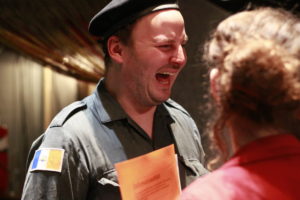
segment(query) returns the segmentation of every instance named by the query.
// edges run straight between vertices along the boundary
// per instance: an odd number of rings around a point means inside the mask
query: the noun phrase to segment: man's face
[[[131,41],[129,45],[125,46],[122,56],[123,58],[123,68],[122,75],[125,80],[124,86],[127,88],[127,95],[142,106],[149,106],[158,105],[170,97],[172,87],[179,73],[182,69],[186,62],[186,54],[183,46],[187,41],[187,36],[185,32],[183,16],[176,10],[165,10],[150,14],[137,21],[132,30]]]

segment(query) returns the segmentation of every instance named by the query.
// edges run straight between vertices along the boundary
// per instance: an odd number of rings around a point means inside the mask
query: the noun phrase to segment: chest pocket
[[[191,158],[187,158],[182,156],[179,156],[179,163],[180,161],[179,167],[180,171],[182,188],[186,187],[188,185],[199,177],[204,175],[208,173],[208,172],[203,166],[199,160]]]
[[[89,197],[88,195],[87,199],[92,200],[121,200],[121,196],[119,188],[119,184],[117,182],[117,177],[115,169],[112,169],[105,172],[104,173],[97,181],[96,185],[93,187],[92,191],[89,192]]]
[[[182,157],[181,160],[186,167],[189,168],[194,176],[201,176],[207,174],[208,172],[203,166],[199,160],[190,158],[186,158]]]
[[[103,177],[101,177],[98,181],[99,184],[103,186],[110,185],[115,187],[119,187],[119,183],[118,185],[116,170],[114,169],[104,172]]]

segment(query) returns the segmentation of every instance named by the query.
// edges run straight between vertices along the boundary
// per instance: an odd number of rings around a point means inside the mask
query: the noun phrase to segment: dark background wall
[[[216,6],[205,0],[182,0],[179,1],[186,24],[186,29],[189,39],[189,41],[186,47],[188,58],[187,64],[178,78],[173,89],[172,98],[182,105],[186,109],[187,109],[196,122],[200,131],[202,134],[202,139],[204,147],[208,157],[209,157],[209,153],[208,149],[209,143],[206,136],[203,131],[207,118],[205,111],[205,105],[207,102],[207,98],[206,98],[208,83],[206,75],[207,75],[207,67],[201,62],[203,45],[208,38],[211,32],[222,19],[229,15],[226,11]]]

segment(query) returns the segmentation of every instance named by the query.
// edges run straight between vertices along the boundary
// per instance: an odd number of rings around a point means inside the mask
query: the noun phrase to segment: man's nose
[[[174,53],[171,58],[170,61],[172,65],[180,67],[184,66],[186,63],[186,52],[184,48],[180,45],[181,46],[178,46],[174,52]]]

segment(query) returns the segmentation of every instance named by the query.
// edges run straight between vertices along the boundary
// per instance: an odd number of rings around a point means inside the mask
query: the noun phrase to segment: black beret
[[[117,31],[128,24],[141,17],[155,11],[166,9],[179,9],[177,4],[177,0],[113,0],[108,4],[94,16],[91,20],[89,24],[89,31],[92,35],[97,36],[101,39],[104,39],[110,36]]]

